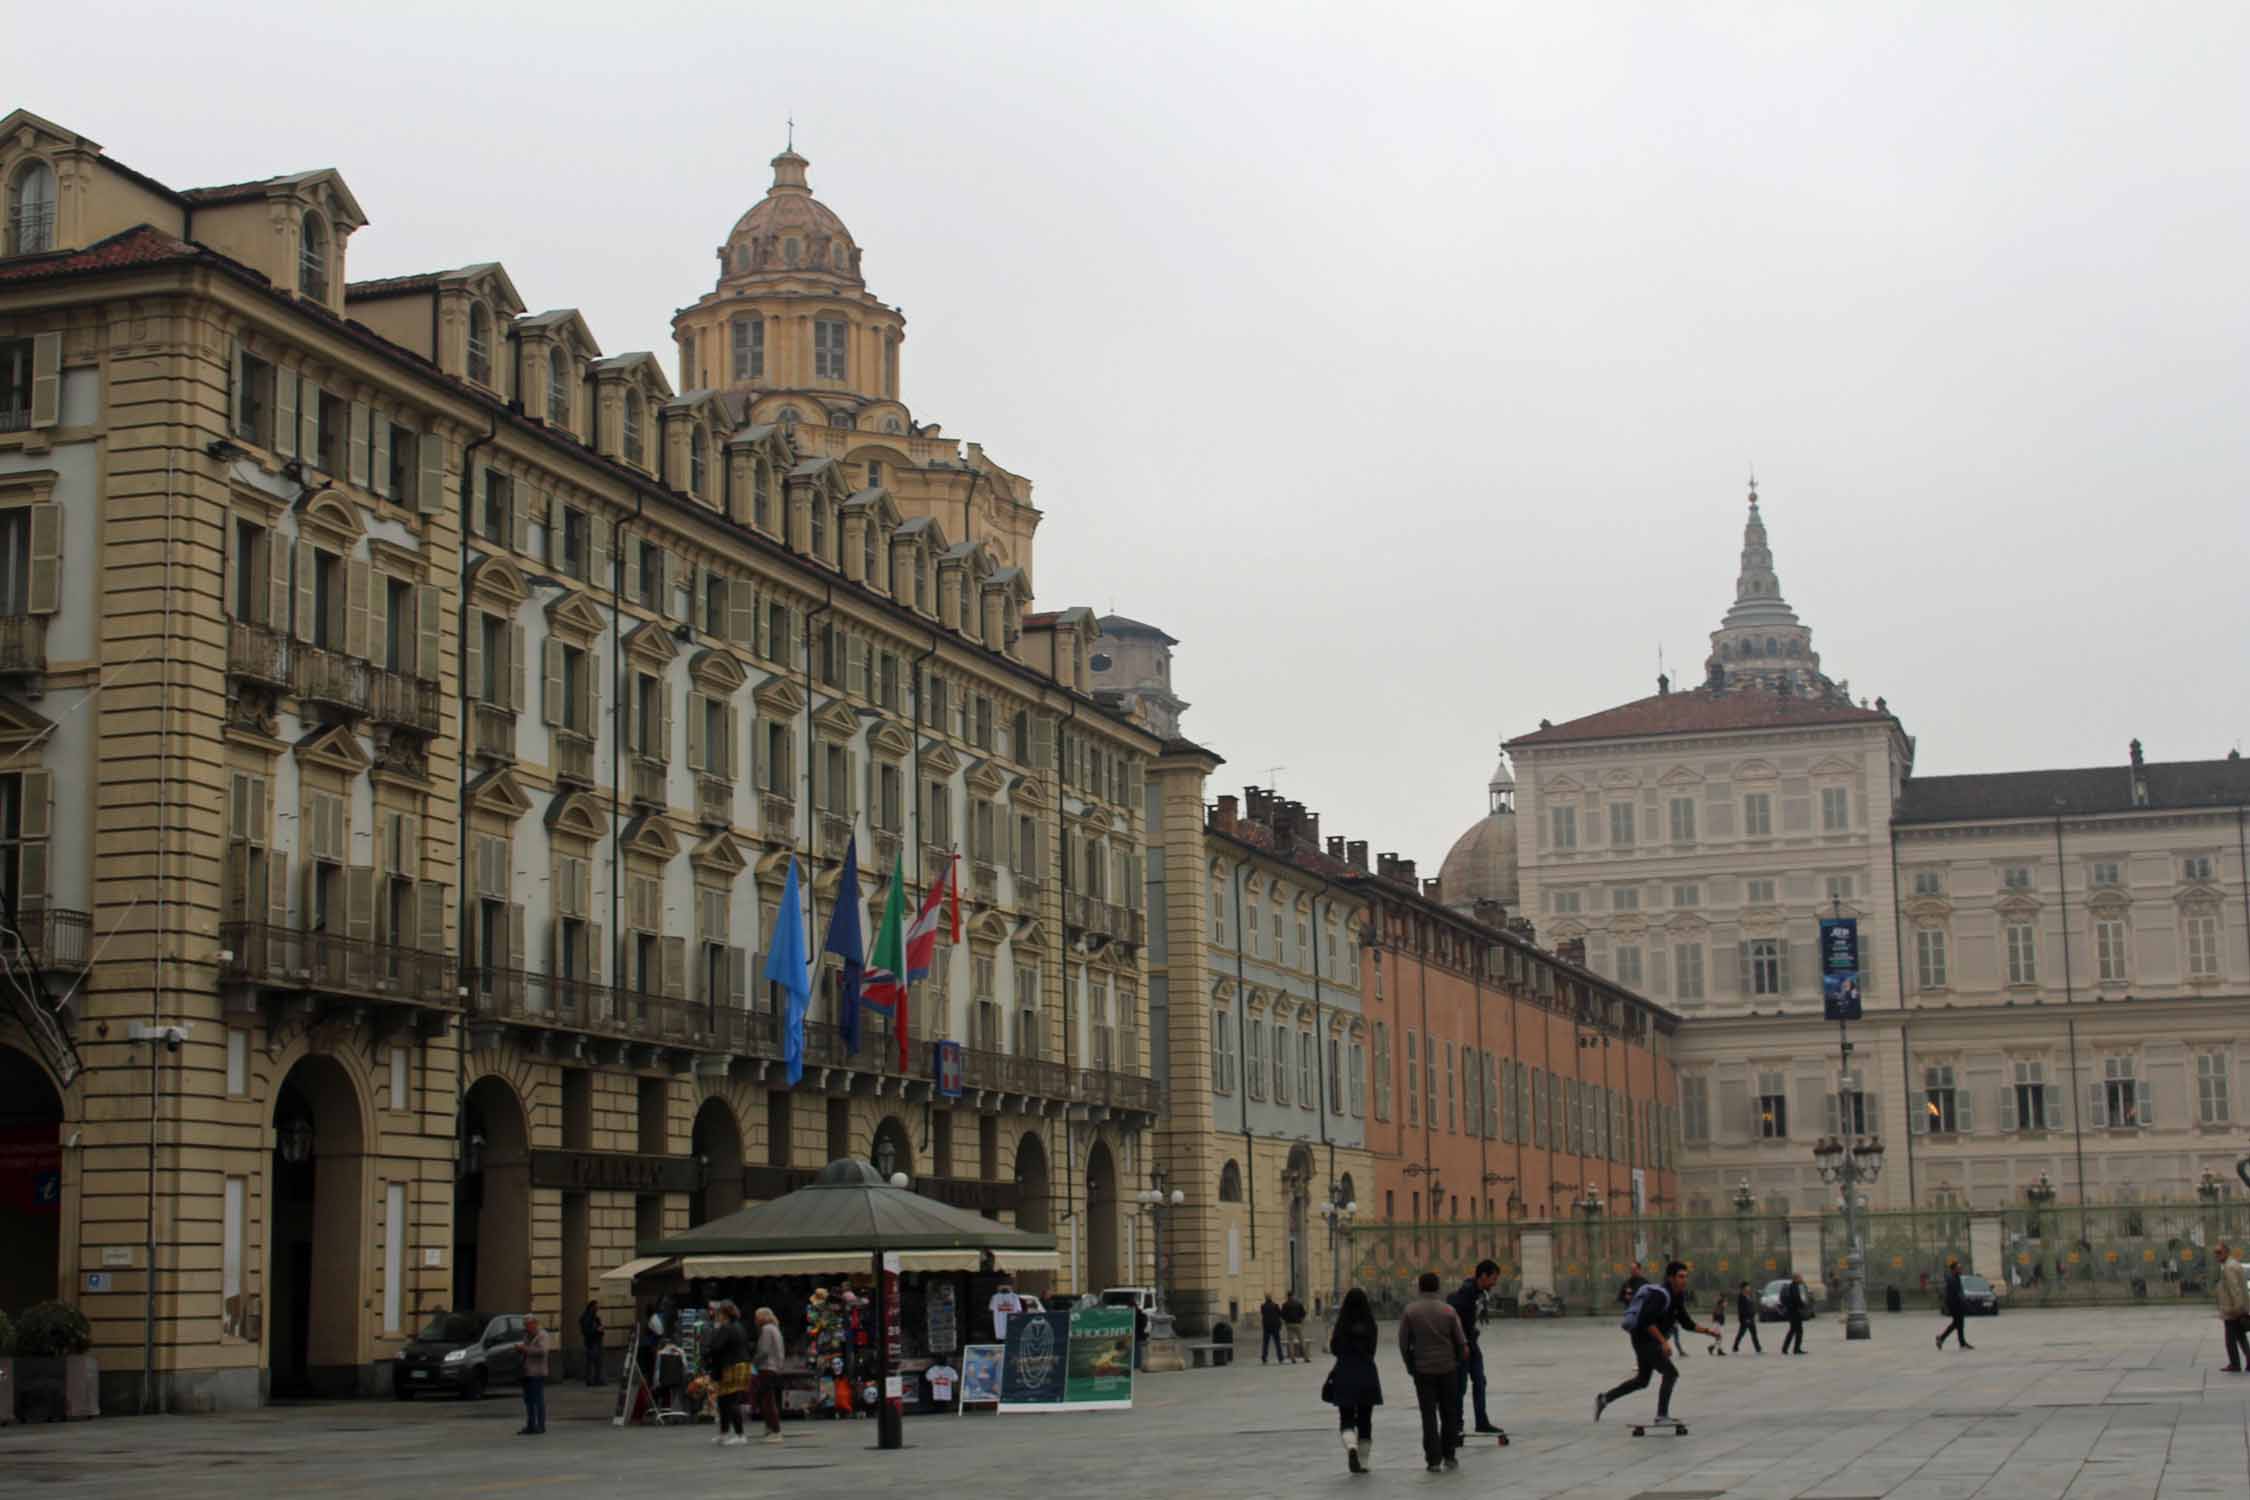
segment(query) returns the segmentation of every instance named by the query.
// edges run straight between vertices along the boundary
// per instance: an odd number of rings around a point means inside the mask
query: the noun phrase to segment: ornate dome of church
[[[738,220],[721,252],[724,263],[723,276],[763,273],[823,274],[859,281],[861,252],[841,218],[812,195],[805,174],[810,162],[790,148],[771,160],[775,178],[765,197]]]

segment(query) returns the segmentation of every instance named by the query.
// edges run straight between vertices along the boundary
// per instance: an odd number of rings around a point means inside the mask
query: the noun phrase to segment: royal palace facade
[[[653,353],[605,353],[575,310],[532,311],[500,264],[351,282],[346,260],[366,214],[333,170],[178,191],[128,169],[87,138],[20,110],[0,124],[8,239],[0,265],[0,879],[13,980],[0,1028],[10,1171],[33,1206],[0,1233],[0,1308],[65,1295],[90,1317],[112,1406],[138,1403],[147,1348],[160,1407],[241,1407],[284,1392],[377,1389],[399,1345],[434,1308],[537,1309],[573,1344],[576,1311],[645,1240],[791,1189],[834,1156],[865,1156],[945,1199],[1057,1234],[1069,1286],[1139,1280],[1147,1236],[1125,1205],[1145,1175],[1157,1105],[1145,1025],[1144,786],[1161,740],[1092,694],[1090,610],[1034,611],[1031,484],[913,417],[901,394],[902,316],[867,291],[858,247],[785,151],[768,192],[728,233],[714,287],[675,320],[677,388]],[[854,844],[870,905],[894,877],[918,896],[957,854],[964,932],[909,1008],[907,1057],[879,1028],[856,1053],[839,1036],[832,971],[820,975],[798,1086],[784,1082],[774,989],[759,979],[788,866],[802,871],[816,948]],[[934,1066],[938,1040],[962,1044],[959,1091]]]

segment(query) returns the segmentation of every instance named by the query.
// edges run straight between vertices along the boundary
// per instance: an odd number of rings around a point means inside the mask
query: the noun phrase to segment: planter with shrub
[[[20,1421],[73,1419],[98,1416],[98,1364],[90,1354],[91,1330],[78,1308],[55,1300],[26,1308],[13,1323],[13,1398],[15,1415]]]

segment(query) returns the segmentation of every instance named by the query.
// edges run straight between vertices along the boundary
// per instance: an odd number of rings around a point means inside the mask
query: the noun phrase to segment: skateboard
[[[1659,1428],[1670,1427],[1676,1437],[1687,1435],[1689,1429],[1685,1423],[1667,1419],[1660,1421],[1651,1421],[1629,1425],[1631,1434],[1634,1438],[1644,1436],[1648,1429],[1652,1427]]]

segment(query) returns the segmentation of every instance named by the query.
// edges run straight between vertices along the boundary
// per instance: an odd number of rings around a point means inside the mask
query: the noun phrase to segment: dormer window
[[[300,295],[324,302],[328,296],[329,241],[326,228],[318,213],[308,212],[302,216],[300,247]]]
[[[33,160],[21,167],[10,182],[8,193],[7,254],[21,255],[45,252],[53,249],[56,194],[54,172],[46,162]]]
[[[831,415],[831,425],[848,430],[856,428],[856,415],[849,411],[837,411]]]
[[[918,545],[914,550],[913,572],[914,576],[914,605],[917,610],[929,612],[928,590],[928,554]]]
[[[703,429],[698,425],[691,428],[689,435],[689,485],[690,493],[700,498],[704,495],[707,479],[707,445]]]
[[[489,312],[481,301],[470,301],[467,323],[467,374],[469,379],[489,387],[492,383],[491,350],[491,320]]]
[[[816,559],[827,560],[827,502],[816,497],[809,506],[810,548],[812,554]]]
[[[753,521],[757,528],[770,533],[773,529],[772,500],[772,466],[762,457],[756,462],[754,472]]]
[[[871,513],[862,525],[863,550],[862,554],[863,574],[862,581],[871,587],[876,586],[878,579],[877,563],[878,551],[877,530]]]
[[[639,391],[629,389],[625,394],[623,412],[623,454],[628,461],[637,464],[643,463],[643,404]]]
[[[815,375],[817,379],[845,380],[847,371],[846,352],[847,323],[837,319],[816,319],[814,323],[815,349]]]
[[[548,379],[547,404],[547,419],[550,425],[565,428],[569,426],[571,406],[569,361],[563,350],[558,346],[550,348],[547,361]]]

